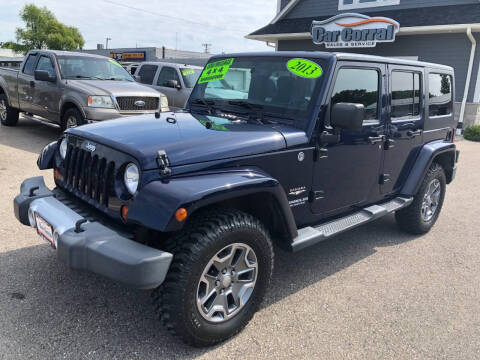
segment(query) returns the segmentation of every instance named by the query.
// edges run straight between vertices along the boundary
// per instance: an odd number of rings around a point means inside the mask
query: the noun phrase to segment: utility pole
[[[208,54],[209,52],[210,54],[210,47],[213,45],[209,43],[205,43],[201,45],[205,48],[204,52]]]
[[[109,40],[113,40],[111,38],[107,37],[106,40],[106,47],[104,48],[108,49],[108,44]]]

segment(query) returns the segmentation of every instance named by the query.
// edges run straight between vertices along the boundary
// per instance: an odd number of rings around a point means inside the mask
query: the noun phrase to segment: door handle
[[[375,136],[368,137],[368,141],[369,140],[371,144],[375,144],[381,142],[383,142],[385,139],[385,135],[381,135],[379,136],[373,137]]]
[[[415,137],[420,135],[422,134],[422,130],[420,128],[419,130],[413,131],[409,130],[408,132],[407,130],[407,136],[411,137]]]
[[[29,86],[33,88],[34,86],[35,88],[35,83],[32,79],[29,84],[31,85]]]

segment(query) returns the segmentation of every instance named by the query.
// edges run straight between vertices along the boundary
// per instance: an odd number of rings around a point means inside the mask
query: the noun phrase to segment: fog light
[[[36,223],[34,214],[32,210],[30,208],[28,211],[28,218],[30,225],[30,226],[35,228],[36,227]]]
[[[124,222],[127,222],[127,215],[129,210],[127,205],[126,207],[125,205],[121,207],[121,217]]]
[[[180,208],[176,211],[175,216],[176,220],[179,222],[181,222],[186,219],[188,215],[187,210],[183,208]]]

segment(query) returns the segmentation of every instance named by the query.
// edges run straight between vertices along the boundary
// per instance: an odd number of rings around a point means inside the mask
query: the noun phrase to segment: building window
[[[376,123],[378,119],[379,76],[377,70],[372,69],[350,68],[343,68],[339,70],[332,95],[332,106],[337,103],[352,103],[363,104],[365,108],[365,118],[364,123]]]
[[[365,8],[372,7],[384,6],[399,5],[401,0],[339,0],[338,10],[345,10]]]
[[[429,92],[429,116],[435,116],[450,115],[452,112],[453,103],[452,94],[452,76],[445,74],[430,73],[429,76]]]
[[[393,120],[402,120],[414,117],[418,117],[420,113],[420,74],[418,73],[399,71],[392,71],[391,83],[392,93],[391,116]]]

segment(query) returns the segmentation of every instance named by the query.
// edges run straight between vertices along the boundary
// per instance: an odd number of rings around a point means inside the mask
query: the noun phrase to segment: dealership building
[[[330,51],[351,52],[401,58],[445,64],[454,67],[456,79],[455,113],[460,122],[459,126],[464,128],[474,124],[480,124],[480,0],[279,0],[277,14],[269,24],[247,36],[247,38],[266,42],[276,47],[278,51],[300,50],[305,51]]]

